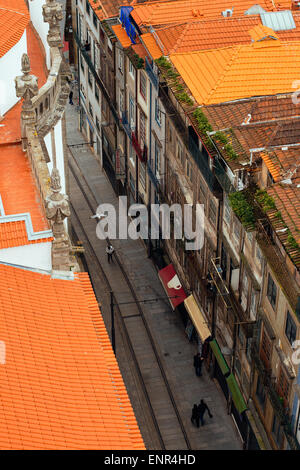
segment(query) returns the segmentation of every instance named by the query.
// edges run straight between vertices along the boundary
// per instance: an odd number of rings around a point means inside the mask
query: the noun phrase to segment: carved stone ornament
[[[62,5],[55,0],[46,0],[46,4],[43,5],[43,16],[44,22],[49,23],[49,29],[47,37],[47,40],[50,47],[61,47],[62,43],[60,31],[60,22],[63,18]]]
[[[46,216],[51,224],[54,240],[52,243],[52,268],[55,270],[69,270],[71,264],[70,259],[70,254],[71,246],[69,238],[65,230],[64,223],[64,218],[71,216],[67,195],[61,194],[61,185],[59,171],[54,167],[51,174],[51,185],[50,187],[51,191],[45,202]]]
[[[21,62],[23,75],[15,77],[15,82],[16,96],[23,98],[22,114],[21,116],[22,120],[31,121],[35,122],[35,114],[33,110],[32,98],[38,94],[38,79],[35,75],[30,75],[30,63],[28,55],[25,52],[22,56]]]

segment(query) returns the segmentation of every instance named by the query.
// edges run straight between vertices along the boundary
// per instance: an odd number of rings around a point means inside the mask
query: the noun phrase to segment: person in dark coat
[[[194,363],[195,371],[197,376],[202,376],[202,365],[203,359],[200,354],[201,353],[197,353],[194,357]]]
[[[199,428],[199,418],[198,407],[195,403],[192,410],[191,422]]]
[[[114,249],[112,245],[111,244],[106,247],[106,251],[108,258],[108,262],[109,264],[111,260],[112,262],[112,256],[114,252]]]
[[[73,105],[73,99],[72,101],[73,95],[73,91],[71,90],[69,94],[69,104]]]
[[[210,418],[214,417],[213,416],[210,411],[207,405],[204,401],[202,398],[198,407],[199,418],[201,422],[202,427],[204,424],[204,415],[207,409]]]

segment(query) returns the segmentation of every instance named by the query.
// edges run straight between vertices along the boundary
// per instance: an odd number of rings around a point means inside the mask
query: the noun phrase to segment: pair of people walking
[[[194,405],[192,411],[191,422],[199,428],[200,423],[201,421],[201,426],[203,426],[205,422],[204,421],[204,415],[207,410],[208,414],[211,419],[213,416],[210,411],[207,405],[203,399],[202,398],[199,405],[195,404]]]

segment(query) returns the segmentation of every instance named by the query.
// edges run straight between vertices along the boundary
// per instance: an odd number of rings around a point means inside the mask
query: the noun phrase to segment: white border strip
[[[30,213],[25,213],[9,215],[5,215],[4,209],[1,196],[0,194],[0,223],[15,222],[20,221],[24,221],[25,223],[28,239],[30,241],[53,237],[53,233],[52,230],[48,230],[36,232],[34,232],[32,224],[31,217]]]

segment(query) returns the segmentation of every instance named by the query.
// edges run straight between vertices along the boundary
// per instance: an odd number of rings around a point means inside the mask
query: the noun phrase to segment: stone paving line
[[[153,336],[174,395],[178,407],[186,427],[193,449],[225,450],[238,450],[242,448],[241,442],[232,419],[227,413],[224,395],[210,378],[204,366],[202,378],[196,377],[193,365],[193,357],[196,351],[196,345],[189,342],[184,330],[184,326],[179,314],[173,311],[167,300],[159,300],[154,303],[143,304],[142,307]],[[126,240],[115,240],[113,244],[126,270],[140,300],[150,298],[165,297],[165,292],[158,277],[156,269],[152,261],[148,258],[143,241]],[[76,159],[98,203],[109,202],[118,208],[118,200],[104,171],[101,170],[99,162],[88,146],[82,148],[72,148],[72,152]],[[72,144],[83,142],[85,138],[78,129],[78,114],[75,110],[75,106],[68,105],[66,111],[67,133],[67,142]],[[192,406],[203,398],[206,401],[213,415],[212,420],[206,415],[205,426],[199,429],[193,426],[190,420]],[[97,240],[97,249],[105,252],[106,241]],[[104,270],[115,270],[117,266],[107,265]]]

